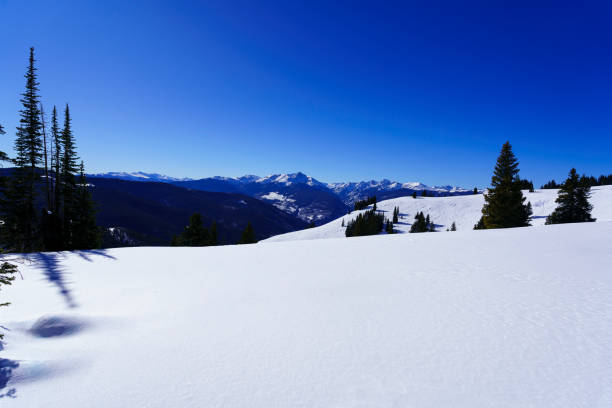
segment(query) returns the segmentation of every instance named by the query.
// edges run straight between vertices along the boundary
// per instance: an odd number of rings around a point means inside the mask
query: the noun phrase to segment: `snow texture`
[[[13,303],[1,313],[6,335],[0,366],[0,399],[3,407],[81,408],[86,407],[417,407],[429,408],[552,407],[609,408],[612,404],[612,278],[611,222],[603,222],[482,231],[467,230],[473,219],[458,216],[481,200],[481,196],[452,198],[457,201],[447,219],[457,219],[461,230],[453,233],[407,234],[203,248],[139,248],[31,254],[20,268],[24,277],[2,291],[2,299]],[[435,199],[415,200],[439,209]],[[547,193],[538,193],[545,207]]]

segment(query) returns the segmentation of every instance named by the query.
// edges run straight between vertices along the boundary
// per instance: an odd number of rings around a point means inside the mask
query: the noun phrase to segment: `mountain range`
[[[137,172],[133,173],[121,172],[92,174],[90,177],[97,177],[146,182],[163,182],[189,189],[202,191],[243,194],[269,203],[284,212],[306,222],[315,222],[318,226],[344,214],[359,200],[375,195],[381,200],[411,195],[415,192],[421,195],[424,190],[431,196],[439,196],[471,194],[472,190],[451,186],[439,186],[431,187],[418,182],[404,183],[389,180],[334,183],[325,183],[301,172],[286,174],[275,174],[262,177],[251,175],[239,177],[213,177],[197,179],[171,177],[154,173]]]

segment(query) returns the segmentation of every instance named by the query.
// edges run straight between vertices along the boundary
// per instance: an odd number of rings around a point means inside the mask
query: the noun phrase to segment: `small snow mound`
[[[29,331],[34,336],[43,338],[65,336],[73,334],[82,330],[86,325],[84,321],[73,317],[61,316],[44,316],[37,320]]]

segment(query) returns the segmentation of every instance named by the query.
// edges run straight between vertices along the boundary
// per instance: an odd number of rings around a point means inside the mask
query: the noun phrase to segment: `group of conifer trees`
[[[188,225],[184,227],[183,232],[179,235],[172,236],[171,246],[214,246],[219,244],[217,234],[217,227],[216,222],[213,221],[209,230],[204,227],[201,214],[196,212],[190,217]]]
[[[375,207],[377,200],[376,196],[372,196],[372,197],[368,196],[366,199],[362,200],[356,201],[354,205],[354,209],[355,211],[362,210],[373,204]]]
[[[601,175],[598,177],[582,175],[581,178],[582,182],[586,184],[591,187],[597,186],[608,185],[612,185],[612,174],[608,175]],[[560,188],[561,185],[557,184],[557,183],[554,179],[541,186],[541,189],[555,189]]]
[[[45,116],[40,98],[33,48],[31,47],[26,75],[26,88],[20,101],[22,105],[14,148],[16,156],[10,159],[7,154],[0,152],[0,158],[12,164],[14,168],[0,182],[0,217],[3,222],[1,230],[2,245],[7,251],[28,252],[46,250],[50,251],[97,248],[100,244],[100,231],[96,225],[94,204],[85,179],[83,162],[78,163],[69,107],[65,106],[63,128],[59,126],[57,108],[53,108],[49,136],[47,132]]]
[[[215,221],[213,221],[209,229],[204,227],[201,214],[196,212],[190,217],[189,224],[185,226],[183,232],[179,235],[173,236],[170,246],[188,246],[193,247],[221,245],[217,233],[217,225]],[[257,243],[257,241],[254,230],[250,221],[241,235],[241,237],[237,244],[248,244]]]
[[[425,216],[423,212],[417,212],[414,223],[412,224],[409,233],[431,232],[435,232],[435,224],[430,218],[429,213]]]
[[[345,237],[375,235],[381,232],[387,220],[385,218],[383,214],[372,209],[357,215],[357,217],[347,223],[345,230]],[[393,226],[391,225],[386,227],[392,230]]]
[[[512,150],[510,143],[506,142],[503,146],[492,176],[491,187],[484,195],[485,203],[482,209],[482,216],[474,227],[476,229],[507,228],[529,226],[532,213],[531,203],[524,204],[526,199],[523,195],[521,190],[527,186],[531,191],[533,186],[530,181],[528,186],[519,176],[518,162]],[[556,200],[557,208],[547,217],[546,224],[595,221],[590,214],[592,207],[588,200],[590,196],[590,180],[585,177],[579,177],[575,169],[571,169],[568,179],[560,187],[559,194]],[[546,184],[557,186],[554,180]]]

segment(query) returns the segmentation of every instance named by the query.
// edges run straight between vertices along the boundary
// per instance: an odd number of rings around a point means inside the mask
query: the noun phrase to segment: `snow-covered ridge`
[[[164,175],[156,173],[136,172],[108,172],[106,173],[87,174],[91,177],[110,178],[133,181],[139,181],[162,182],[182,181],[193,180],[189,178],[178,178]]]
[[[438,193],[459,193],[472,191],[454,186],[436,186],[432,187],[419,182],[399,182],[386,179],[355,182],[325,183],[301,172],[281,174],[273,174],[262,177],[254,175],[247,175],[240,177],[213,176],[208,179],[238,184],[258,183],[263,184],[280,184],[286,186],[301,184],[330,190],[338,195],[354,198],[367,191],[391,191],[403,189],[418,191],[425,190]],[[113,178],[138,181],[163,181],[167,182],[193,180],[189,178],[176,178],[155,173],[135,172],[110,172],[93,174],[90,176]]]
[[[481,211],[484,201],[483,194],[471,194],[445,197],[403,197],[387,200],[377,203],[377,209],[385,213],[388,218],[392,218],[394,208],[399,206],[401,219],[393,228],[399,233],[408,233],[416,213],[421,211],[430,215],[431,219],[435,222],[437,231],[446,231],[454,221],[458,230],[471,230],[481,216]],[[345,228],[341,225],[347,223],[363,211],[353,211],[352,213],[341,217],[326,224],[313,228],[288,233],[272,237],[261,242],[271,242],[335,238],[345,237]],[[527,200],[532,204],[533,214],[531,223],[534,227],[544,225],[546,217],[555,209],[558,190],[546,190],[535,190],[532,194],[526,190],[522,191]],[[593,206],[592,216],[599,222],[612,221],[612,186],[598,186],[592,188],[590,201]]]

